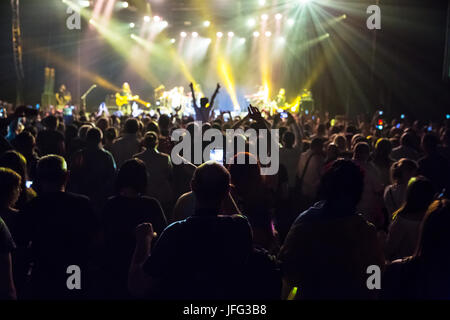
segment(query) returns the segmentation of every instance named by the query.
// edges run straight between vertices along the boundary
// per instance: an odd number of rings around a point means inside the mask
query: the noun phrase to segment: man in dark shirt
[[[58,119],[54,116],[49,116],[43,119],[43,123],[45,127],[45,130],[39,132],[36,139],[37,149],[38,147],[39,156],[42,156],[50,154],[54,154],[64,156],[65,150],[64,136],[61,132],[57,131],[58,125]]]
[[[38,197],[32,200],[24,211],[30,222],[30,236],[33,265],[31,277],[32,298],[45,299],[59,299],[88,298],[90,276],[89,261],[92,253],[99,224],[95,217],[88,198],[80,195],[70,193],[65,190],[68,177],[67,164],[61,156],[49,155],[40,159],[37,166],[37,181]],[[69,276],[67,267],[77,265],[81,271],[81,289],[69,290],[66,283]]]
[[[142,224],[136,229],[137,244],[130,270],[129,281],[129,290],[136,296],[151,296],[158,299],[211,299],[250,298],[256,296],[250,291],[255,289],[251,273],[257,271],[261,264],[254,267],[247,262],[258,260],[253,258],[252,235],[248,221],[242,216],[219,216],[222,202],[229,192],[230,177],[228,171],[218,163],[208,162],[198,167],[195,172],[191,185],[196,201],[196,210],[194,215],[185,220],[174,223],[165,229],[150,254],[151,243],[153,236],[153,229],[151,224]],[[260,283],[268,284],[267,279],[259,279]]]

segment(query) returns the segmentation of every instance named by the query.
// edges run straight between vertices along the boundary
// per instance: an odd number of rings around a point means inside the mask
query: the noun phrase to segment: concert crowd
[[[450,124],[448,118],[434,123],[411,119],[406,115],[391,115],[389,119],[384,118],[381,111],[356,117],[332,116],[324,112],[289,112],[266,114],[251,106],[248,115],[214,114],[206,99],[196,106],[197,118],[176,113],[150,115],[145,113],[135,117],[80,112],[68,117],[61,114],[43,114],[22,105],[0,118],[0,299],[67,299],[242,300],[320,299],[450,299]],[[190,132],[214,128],[224,132],[228,129],[279,129],[279,169],[276,175],[262,175],[260,163],[243,134],[233,139],[244,141],[246,164],[222,164],[215,162],[173,164],[171,153],[176,143],[171,138],[173,131],[182,128]],[[379,268],[381,278],[372,277],[369,266]],[[78,270],[81,276],[78,283],[73,276]]]

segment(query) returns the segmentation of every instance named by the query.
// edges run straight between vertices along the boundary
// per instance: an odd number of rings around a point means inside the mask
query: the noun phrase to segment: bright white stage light
[[[168,22],[164,20],[164,22],[163,20],[161,24],[163,28],[167,28],[169,24]]]
[[[124,8],[128,8],[129,7],[129,3],[125,1],[121,3],[121,6]]]
[[[275,15],[275,19],[277,20],[281,20],[283,16],[281,13],[279,13]]]
[[[293,26],[295,22],[295,20],[293,19],[288,19],[287,23],[288,23],[289,26]]]
[[[146,22],[150,22],[151,18],[148,16],[144,16],[144,21]]]
[[[131,22],[130,24],[129,22],[129,27],[132,28],[136,27],[135,26],[135,23]]]
[[[193,38],[197,38],[199,34],[197,32],[193,32],[192,35]]]
[[[217,34],[216,34],[218,38],[222,38],[223,37],[223,33],[221,32],[217,32]]]
[[[250,27],[254,27],[256,24],[256,20],[254,18],[250,18],[247,22],[247,25]]]
[[[172,44],[176,42],[176,39],[172,38],[170,41]]]
[[[259,0],[258,2],[260,6],[264,6],[266,4],[266,0]]]
[[[187,36],[187,33],[183,31],[180,33],[180,35],[183,39],[184,38]]]
[[[259,37],[260,35],[261,34],[257,31],[253,32],[253,34],[254,37]]]
[[[209,21],[204,21],[203,24],[204,27],[209,27],[211,24],[211,22]]]
[[[246,39],[244,38],[242,38],[238,41],[242,44],[244,44],[246,41]]]
[[[266,31],[265,34],[266,37],[271,37],[272,33],[270,31]]]
[[[157,16],[154,16],[153,19],[155,22],[160,22],[161,21],[161,17]]]
[[[299,0],[300,4],[306,4],[312,0]]]
[[[262,16],[261,14],[261,19],[264,21],[268,20],[268,15],[267,14],[263,14]]]
[[[234,37],[234,32],[230,32],[232,31],[228,32],[228,37],[231,37],[229,38]]]
[[[85,8],[90,7],[90,1],[86,0],[82,0],[78,2],[80,7]],[[62,2],[66,3],[65,1]]]

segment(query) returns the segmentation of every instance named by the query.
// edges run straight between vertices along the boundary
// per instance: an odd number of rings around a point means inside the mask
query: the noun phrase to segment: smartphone
[[[427,130],[430,132],[431,130],[432,132],[432,126],[428,126]]]
[[[288,116],[287,112],[281,112],[280,114],[280,118],[284,119],[288,117]]]
[[[224,150],[219,148],[215,148],[210,150],[210,160],[216,161],[217,162],[223,165],[223,162]]]
[[[34,181],[29,181],[27,180],[25,184],[26,186],[26,188],[30,188],[32,186],[33,182]]]
[[[397,129],[399,129],[401,125],[399,122],[396,126]]]
[[[377,125],[376,128],[381,131],[382,129],[383,131],[383,125]]]
[[[450,114],[446,114],[446,119],[450,119]]]
[[[405,119],[405,115],[403,114],[401,114],[400,118],[403,119]]]
[[[380,110],[379,113],[380,116],[383,115],[383,111]]]
[[[305,114],[308,115],[309,113],[309,111],[307,110],[305,110]]]
[[[223,116],[224,121],[227,122],[230,120],[230,115],[228,113],[224,113]]]

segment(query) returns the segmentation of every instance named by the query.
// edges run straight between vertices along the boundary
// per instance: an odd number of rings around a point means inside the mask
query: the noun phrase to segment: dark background
[[[446,37],[448,1],[390,0],[380,1],[382,30],[375,31],[366,29],[367,5],[375,4],[376,0],[344,1],[335,0],[342,3],[342,13],[349,15],[346,21],[355,34],[345,34],[345,29],[336,28],[329,31],[333,44],[343,58],[342,64],[327,65],[311,87],[319,107],[332,113],[348,113],[353,114],[372,111],[381,108],[393,115],[404,113],[417,117],[440,119],[450,112],[450,85],[445,60]],[[100,36],[87,37],[83,32],[87,29],[85,20],[81,31],[69,31],[65,26],[67,15],[65,11],[66,7],[60,0],[21,0],[21,20],[24,53],[23,58],[25,77],[24,97],[27,104],[39,103],[44,84],[44,67],[54,65],[52,58],[55,54],[72,65],[80,64],[86,69],[97,73],[117,86],[123,81],[123,72],[127,63],[107,45],[95,39]],[[15,75],[11,39],[11,7],[9,1],[3,0],[0,5],[0,100],[16,101]],[[164,17],[172,24],[168,34],[178,35],[183,26],[183,21],[189,20],[200,24],[202,20],[201,9],[193,5],[199,1],[181,0],[164,0],[152,5],[153,13]],[[290,97],[295,96],[304,82],[304,72],[293,57],[282,69],[279,87],[285,87]],[[56,67],[56,85],[66,82],[74,97],[79,97],[93,83],[85,78],[78,79],[77,71]],[[216,23],[226,23],[229,18],[236,14],[236,10],[252,12],[255,8],[244,5],[245,1],[229,1],[227,7],[222,0],[214,0],[209,4],[216,8],[210,20]],[[98,89],[90,97],[88,103],[93,109],[109,92],[105,89]],[[309,53],[311,59],[323,57],[330,50],[325,43]],[[78,50],[80,41],[89,43],[94,47],[95,55],[80,54]],[[129,3],[138,7],[138,13],[122,13],[125,20],[145,10],[144,0]],[[146,84],[141,84],[139,89],[148,92],[140,96],[147,98],[152,96],[152,88],[142,88]],[[348,14],[345,8],[349,5],[360,10],[361,14]],[[376,32],[376,46],[373,68],[371,62],[374,36]],[[185,78],[180,78],[178,84],[187,86]],[[215,84],[201,84],[206,89],[212,88]]]

